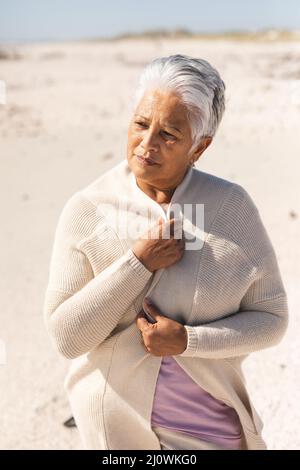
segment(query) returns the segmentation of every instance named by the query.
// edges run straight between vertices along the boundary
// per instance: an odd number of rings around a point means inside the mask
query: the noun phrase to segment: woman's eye
[[[167,136],[167,138],[171,139],[176,140],[176,137],[173,135],[165,131],[162,131],[163,134]]]
[[[146,127],[147,126],[146,123],[142,122],[136,122],[134,123],[142,127]]]
[[[162,134],[166,136],[167,139],[172,140],[176,140],[176,138],[175,136],[171,134],[166,131],[161,131]],[[135,124],[143,128],[147,128],[148,126],[145,122],[139,121],[135,121]]]

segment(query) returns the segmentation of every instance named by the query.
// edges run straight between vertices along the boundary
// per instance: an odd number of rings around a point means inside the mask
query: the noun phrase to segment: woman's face
[[[193,156],[188,154],[193,143],[185,106],[174,92],[163,91],[156,89],[145,93],[136,108],[129,125],[128,133],[127,158],[129,166],[137,178],[159,189],[165,189],[176,187],[183,177]],[[139,156],[145,156],[146,161]]]

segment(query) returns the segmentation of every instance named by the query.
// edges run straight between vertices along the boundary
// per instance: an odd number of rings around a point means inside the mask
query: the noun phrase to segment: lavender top
[[[242,434],[241,424],[238,416],[235,410],[224,403],[218,400],[204,390],[183,370],[172,356],[163,356],[155,391],[151,420],[152,426],[160,426],[182,432],[201,439],[215,443],[225,448],[239,448],[241,444]],[[163,203],[160,205],[166,213],[169,205]]]
[[[212,442],[227,448],[239,448],[241,443],[242,433],[239,418],[235,410],[215,398],[203,389],[195,382],[190,377],[179,365],[172,356],[163,356],[155,391],[151,421],[152,426],[161,426],[183,432],[200,439]]]

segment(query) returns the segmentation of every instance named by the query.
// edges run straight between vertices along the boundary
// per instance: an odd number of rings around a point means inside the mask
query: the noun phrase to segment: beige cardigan
[[[196,250],[186,250],[182,259],[168,268],[151,273],[135,256],[131,249],[137,237],[133,229],[127,237],[117,232],[116,220],[127,223],[141,234],[146,230],[150,216],[153,220],[166,216],[162,208],[138,187],[126,159],[86,187],[77,192],[66,202],[59,219],[55,235],[44,305],[44,316],[47,328],[55,346],[61,354],[73,360],[64,384],[84,446],[89,449],[121,450],[128,449],[160,450],[159,439],[151,428],[151,412],[156,383],[162,358],[147,353],[141,343],[141,335],[135,323],[135,317],[140,310],[145,296],[150,297],[163,314],[185,325],[188,332],[188,347],[183,353],[174,357],[178,363],[194,381],[216,398],[235,408],[240,418],[244,433],[244,449],[266,449],[261,433],[263,424],[252,404],[246,388],[241,363],[249,353],[276,345],[285,333],[288,321],[287,301],[274,250],[252,199],[241,186],[198,170],[192,166],[174,192],[168,212],[168,218],[174,204],[204,203],[204,231],[192,232],[193,220],[182,211],[183,226],[186,236],[194,232],[203,246]]]

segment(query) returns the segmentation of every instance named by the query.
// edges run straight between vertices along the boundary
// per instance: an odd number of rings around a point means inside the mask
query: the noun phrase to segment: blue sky
[[[127,32],[141,32],[147,29],[166,28],[164,29],[185,28],[195,32],[213,32],[233,30],[256,30],[268,28],[295,29],[300,29],[300,0],[148,0],[14,0],[0,0],[0,41],[21,41],[77,39],[95,37],[108,37]]]

